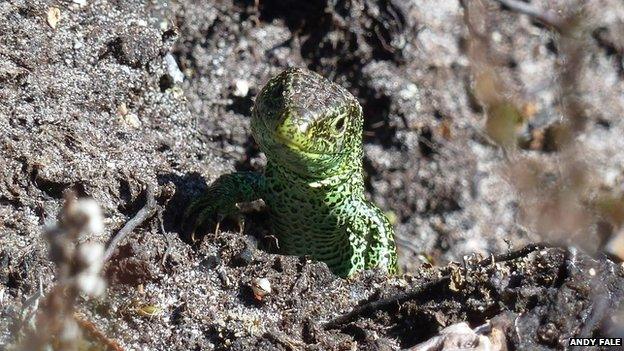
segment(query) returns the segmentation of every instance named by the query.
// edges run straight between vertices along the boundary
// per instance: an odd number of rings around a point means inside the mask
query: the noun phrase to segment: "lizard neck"
[[[361,160],[345,164],[345,167],[340,168],[332,174],[325,177],[307,177],[290,171],[286,168],[276,165],[269,161],[266,167],[265,174],[267,178],[272,180],[301,193],[307,193],[313,196],[325,195],[334,193],[339,196],[356,195],[360,195],[363,193],[364,183]]]

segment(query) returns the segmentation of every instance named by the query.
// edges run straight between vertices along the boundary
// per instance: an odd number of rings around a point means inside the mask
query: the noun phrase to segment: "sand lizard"
[[[215,214],[228,215],[237,212],[236,203],[263,199],[269,209],[272,228],[278,239],[280,250],[288,255],[308,255],[316,260],[326,262],[332,271],[341,276],[348,276],[359,270],[380,267],[391,273],[397,272],[397,257],[392,226],[382,211],[365,198],[362,160],[363,156],[362,142],[363,126],[362,108],[354,96],[345,89],[306,69],[291,68],[270,79],[258,95],[253,108],[251,125],[253,137],[268,159],[264,174],[252,172],[239,172],[223,175],[212,184],[206,193],[188,207],[187,218],[196,217],[192,223],[196,226]]]

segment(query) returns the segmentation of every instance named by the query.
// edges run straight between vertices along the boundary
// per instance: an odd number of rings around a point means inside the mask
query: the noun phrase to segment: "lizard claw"
[[[197,230],[205,223],[209,220],[211,221],[215,213],[214,206],[209,196],[203,196],[193,201],[189,206],[188,206],[183,215],[181,227],[181,232],[189,237],[194,238]]]
[[[235,212],[236,208],[231,206],[225,206],[209,194],[207,194],[195,200],[188,206],[183,215],[183,220],[181,225],[182,233],[192,238],[195,238],[197,232],[202,228],[211,227],[215,225],[231,214]]]

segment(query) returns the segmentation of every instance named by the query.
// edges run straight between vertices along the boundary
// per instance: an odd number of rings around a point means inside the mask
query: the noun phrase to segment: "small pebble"
[[[271,285],[269,280],[265,278],[256,278],[252,280],[251,285],[254,294],[254,298],[258,301],[262,301],[265,296],[269,295],[272,291]]]
[[[165,57],[165,61],[167,68],[167,72],[168,74],[172,79],[174,83],[179,83],[183,82],[184,78],[184,73],[180,70],[178,65],[174,57],[171,53],[168,53]]]
[[[235,79],[235,88],[233,94],[235,96],[240,97],[244,97],[248,95],[249,91],[249,82],[245,80],[241,79],[237,79],[236,81]]]
[[[59,9],[55,7],[51,7],[48,9],[47,16],[47,22],[51,28],[56,29],[58,22],[60,21],[61,13]]]
[[[141,122],[136,114],[132,113],[128,113],[125,117],[125,120],[127,124],[134,128],[138,128],[141,126]]]

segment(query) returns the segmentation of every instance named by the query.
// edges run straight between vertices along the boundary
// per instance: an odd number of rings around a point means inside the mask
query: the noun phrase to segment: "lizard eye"
[[[345,124],[345,119],[346,118],[342,117],[341,118],[337,120],[337,121],[334,125],[335,130],[339,132],[341,132],[344,130]]]

